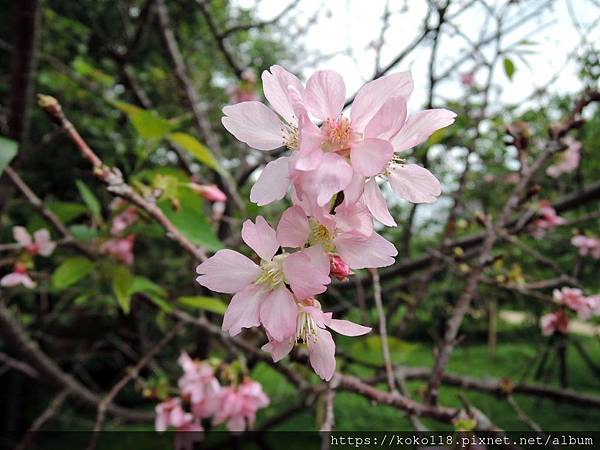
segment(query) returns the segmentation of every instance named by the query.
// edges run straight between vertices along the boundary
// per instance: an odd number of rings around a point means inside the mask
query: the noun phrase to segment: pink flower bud
[[[350,268],[346,262],[339,256],[330,254],[329,256],[330,260],[330,275],[335,277],[340,280],[345,280],[352,272]]]
[[[209,201],[216,202],[225,202],[227,199],[226,195],[215,185],[207,185],[203,184],[191,183],[190,186],[193,190],[204,198]]]

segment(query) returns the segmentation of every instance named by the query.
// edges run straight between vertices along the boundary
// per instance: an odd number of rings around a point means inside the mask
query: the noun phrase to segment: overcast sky
[[[526,55],[530,68],[513,54],[516,71],[512,81],[508,80],[500,63],[493,77],[501,89],[494,101],[519,103],[530,95],[536,87],[543,86],[556,74],[560,74],[550,89],[555,92],[578,90],[577,67],[575,62],[565,63],[581,39],[573,23],[573,18],[584,28],[594,25],[594,31],[587,37],[592,42],[600,42],[599,22],[600,0],[569,0],[556,0],[553,7],[508,35],[503,48],[525,39],[536,43],[527,47],[532,53]],[[318,20],[302,38],[308,51],[330,55],[351,47],[354,58],[343,54],[338,54],[318,63],[315,68],[330,68],[341,72],[346,80],[348,93],[352,93],[373,74],[375,51],[368,45],[379,38],[382,16],[386,2],[382,0],[302,0],[292,14],[303,24],[318,11]],[[382,54],[382,65],[386,64],[417,35],[427,9],[425,0],[390,0],[392,15]],[[425,102],[429,48],[428,44],[409,56],[396,70],[412,70],[415,81],[415,90],[410,109],[416,109]],[[484,24],[484,6],[479,2],[455,21],[462,31],[476,41]],[[438,72],[443,72],[447,66],[470,47],[460,36],[440,41]],[[472,68],[472,63],[463,66],[461,70],[439,87],[437,94],[447,98],[457,98],[465,93],[459,82],[459,74]],[[548,0],[521,0],[518,5],[512,7],[505,23],[509,26],[537,6],[547,4]],[[258,11],[260,19],[268,19],[277,15],[289,2],[285,1],[264,0],[259,2]],[[455,13],[468,0],[455,0],[449,13]],[[257,0],[237,0],[244,7],[254,6]],[[490,1],[488,3],[493,9],[507,1]],[[476,78],[483,84],[486,74],[479,70]],[[315,67],[301,69],[308,77]]]

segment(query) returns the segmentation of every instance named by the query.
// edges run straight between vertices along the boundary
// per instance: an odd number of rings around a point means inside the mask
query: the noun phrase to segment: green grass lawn
[[[519,381],[527,369],[532,367],[545,342],[538,337],[528,339],[524,336],[505,343],[501,334],[495,356],[491,356],[485,344],[464,345],[457,347],[447,367],[450,372],[478,377],[510,378],[514,382]],[[336,430],[412,430],[405,415],[397,409],[382,405],[376,405],[357,395],[350,393],[337,393],[335,407]],[[576,406],[528,396],[516,395],[515,399],[521,408],[545,430],[600,430],[600,409]],[[472,405],[480,409],[499,426],[506,430],[528,430],[527,425],[520,421],[506,401],[496,396],[444,386],[440,391],[440,403],[447,406],[462,406],[457,396],[461,392]],[[260,413],[259,423],[272,417],[298,400],[297,396],[282,377],[267,365],[261,363],[254,371],[253,376],[262,382],[272,401],[272,406]],[[569,387],[581,392],[600,394],[600,381],[574,350],[570,349],[567,355],[568,365]],[[405,343],[393,341],[391,347],[393,362],[397,364],[431,367],[433,359],[430,347],[421,344]],[[357,358],[370,362],[381,363],[381,357],[373,344],[368,341],[360,343],[340,339],[340,346]],[[276,429],[280,430],[316,430],[320,409],[318,403],[316,408],[308,409]],[[579,338],[594,361],[600,361],[600,345],[593,338]],[[411,395],[417,401],[420,397],[426,383],[422,381],[411,381],[407,385]],[[558,386],[557,365],[551,363],[547,371],[549,384]],[[366,375],[369,369],[353,365],[343,368],[347,372]],[[424,421],[432,430],[443,430],[450,428],[446,425],[431,421]],[[527,381],[532,381],[533,374],[531,369]]]

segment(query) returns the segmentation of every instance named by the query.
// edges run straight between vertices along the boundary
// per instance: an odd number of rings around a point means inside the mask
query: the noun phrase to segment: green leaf
[[[92,214],[98,221],[102,221],[101,208],[100,203],[96,197],[90,189],[84,182],[80,180],[76,180],[76,184],[82,199]]]
[[[93,270],[94,266],[93,262],[84,257],[79,256],[66,259],[53,273],[51,281],[53,286],[58,289],[62,289],[72,285],[84,277]]]
[[[83,204],[71,202],[51,201],[47,203],[48,210],[49,209],[58,216],[58,217],[63,223],[67,223],[82,215],[86,214],[89,210]]]
[[[200,162],[217,171],[221,171],[221,168],[209,149],[200,142],[192,135],[185,133],[178,132],[167,135],[167,138],[171,143],[185,150],[191,154]]]
[[[130,310],[130,300],[132,292],[133,278],[129,269],[123,266],[117,266],[113,273],[112,287],[118,302],[125,314],[128,314]]]
[[[164,298],[168,295],[164,288],[144,277],[140,276],[135,276],[133,279],[131,292],[135,293],[136,292],[141,292],[149,295],[153,295]]]
[[[98,69],[93,66],[87,62],[81,57],[78,57],[73,60],[72,64],[73,68],[77,73],[83,77],[91,79],[100,84],[106,88],[110,87],[114,85],[114,81],[113,77]]]
[[[18,146],[16,142],[12,140],[7,139],[0,136],[0,176],[4,170],[16,155],[18,150]]]
[[[175,128],[175,125],[166,119],[160,116],[155,111],[145,110],[121,101],[116,101],[112,103],[116,108],[128,115],[129,119],[139,135],[144,139],[162,139],[171,131]]]
[[[203,212],[203,204],[200,198],[194,193],[188,189],[180,188],[178,193],[179,207],[176,211],[173,207],[172,202],[168,199],[162,199],[157,203],[160,208],[179,231],[188,239],[195,244],[202,246],[210,250],[215,251],[224,247],[216,236],[211,226]]]
[[[91,228],[85,225],[81,224],[74,224],[69,227],[69,229],[73,235],[77,240],[86,241],[90,241],[98,237],[98,230],[94,228]]]
[[[182,296],[177,299],[177,302],[184,306],[196,309],[200,309],[215,313],[221,315],[225,313],[227,306],[223,301],[219,299],[214,297],[198,296]]]
[[[515,66],[512,60],[511,59],[506,57],[503,61],[504,70],[508,78],[508,79],[512,81],[514,74],[516,70]]]

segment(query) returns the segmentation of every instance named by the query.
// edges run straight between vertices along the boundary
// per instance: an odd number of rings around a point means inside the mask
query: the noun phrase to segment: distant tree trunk
[[[32,106],[35,81],[35,74],[37,58],[37,46],[41,13],[40,0],[20,0],[14,3],[13,20],[13,33],[14,37],[12,55],[11,96],[9,103],[9,112],[7,121],[9,137],[19,143],[19,153],[13,165],[20,166],[27,158],[29,139],[31,106]],[[12,195],[14,187],[5,177],[0,184],[0,214],[4,208],[5,203]]]
[[[30,117],[34,90],[37,53],[37,45],[41,11],[40,0],[20,0],[14,3],[13,20],[13,42],[11,88],[11,94],[9,106],[8,127],[9,137],[19,143],[19,154],[15,165],[22,165],[27,158],[30,127]],[[22,388],[23,377],[10,372],[0,376],[0,418],[0,434],[16,430],[19,425]],[[6,202],[12,195],[15,189],[5,177],[0,184],[0,214]]]

